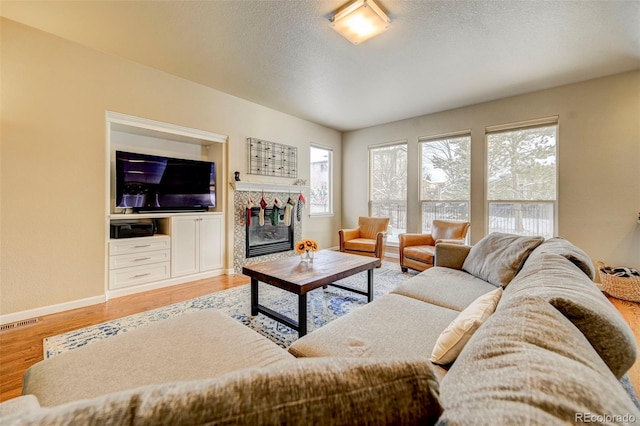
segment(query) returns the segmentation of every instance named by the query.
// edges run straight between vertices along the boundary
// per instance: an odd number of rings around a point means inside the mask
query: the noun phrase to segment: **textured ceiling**
[[[379,0],[392,19],[390,30],[356,47],[330,29],[328,18],[344,2],[340,0],[306,1],[236,1],[2,1],[0,8],[2,16],[96,49],[141,63],[251,101],[339,130],[355,129],[640,68],[640,1],[513,1],[473,0],[421,1]]]

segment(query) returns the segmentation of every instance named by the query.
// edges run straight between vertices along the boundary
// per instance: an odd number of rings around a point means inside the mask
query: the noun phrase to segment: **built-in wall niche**
[[[116,113],[106,112],[106,179],[107,207],[105,224],[106,270],[105,294],[108,298],[117,297],[225,274],[226,245],[225,220],[225,206],[229,179],[226,161],[226,136],[213,133]],[[216,207],[203,212],[161,211],[133,214],[125,209],[115,209],[116,188],[115,151],[191,160],[215,161],[216,173]],[[132,236],[132,228],[140,226],[140,220],[150,220],[156,225],[154,235],[147,235],[144,231]],[[110,234],[111,225],[129,227],[129,234],[127,238],[115,234],[113,239]],[[181,166],[189,167],[193,165],[182,162],[173,162],[174,170]],[[126,157],[128,161],[146,160],[146,158]]]
[[[107,113],[109,170],[108,189],[109,199],[108,203],[109,209],[108,214],[127,213],[125,209],[116,207],[116,170],[115,151],[122,151],[190,160],[211,161],[215,163],[216,175],[216,207],[209,210],[217,212],[224,212],[225,208],[226,189],[227,175],[225,160],[226,156],[226,136],[203,131],[116,113]]]

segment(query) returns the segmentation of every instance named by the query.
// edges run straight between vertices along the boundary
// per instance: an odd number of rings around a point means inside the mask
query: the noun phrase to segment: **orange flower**
[[[297,254],[301,254],[308,251],[318,251],[318,244],[316,241],[309,239],[304,239],[297,242],[295,247]]]

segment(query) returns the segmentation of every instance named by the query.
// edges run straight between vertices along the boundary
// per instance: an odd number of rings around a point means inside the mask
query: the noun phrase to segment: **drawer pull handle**
[[[144,258],[139,258],[132,260],[135,262],[148,260],[152,259],[150,257],[146,257]]]
[[[133,247],[135,248],[142,248],[151,246],[151,244],[144,244],[142,245],[137,245]]]
[[[150,273],[146,273],[142,274],[138,274],[133,276],[132,278],[138,278],[148,276],[152,274]]]

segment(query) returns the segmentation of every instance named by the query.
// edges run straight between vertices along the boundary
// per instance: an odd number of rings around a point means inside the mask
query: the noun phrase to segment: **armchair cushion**
[[[420,261],[428,264],[432,264],[435,262],[433,261],[435,254],[435,245],[422,245],[418,246],[413,246],[405,247],[403,251],[404,257]]]
[[[376,247],[376,240],[374,239],[359,238],[355,238],[344,242],[344,249],[348,250],[357,251],[370,252],[374,252]]]

